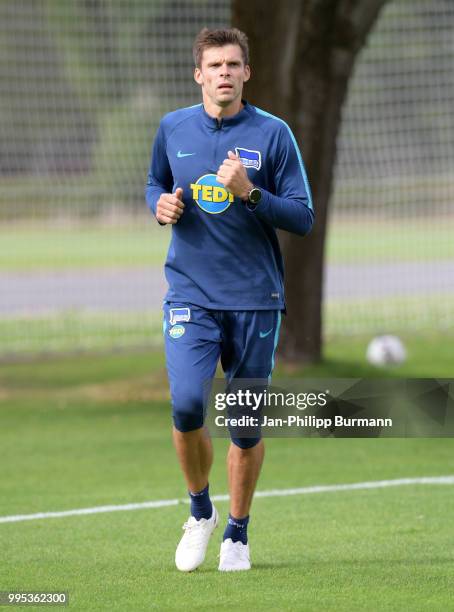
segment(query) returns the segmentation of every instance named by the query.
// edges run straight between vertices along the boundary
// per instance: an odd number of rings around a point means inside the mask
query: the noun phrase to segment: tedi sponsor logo
[[[210,214],[218,214],[224,212],[234,201],[234,195],[228,191],[225,187],[216,180],[216,174],[206,174],[201,177],[194,183],[190,184],[193,199],[202,210]]]
[[[185,331],[185,327],[182,325],[175,325],[169,330],[169,334],[173,339],[177,339],[184,335]]]

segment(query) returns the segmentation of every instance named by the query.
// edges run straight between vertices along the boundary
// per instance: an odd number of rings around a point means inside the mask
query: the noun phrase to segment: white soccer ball
[[[406,358],[406,351],[402,342],[398,337],[391,335],[382,335],[374,338],[369,344],[367,348],[366,357],[369,363],[376,366],[398,365],[404,362]]]

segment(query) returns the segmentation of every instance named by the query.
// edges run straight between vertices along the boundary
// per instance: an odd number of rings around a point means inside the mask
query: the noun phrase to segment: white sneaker
[[[205,558],[207,548],[210,537],[217,526],[219,521],[218,513],[213,504],[212,516],[208,519],[203,518],[197,521],[193,515],[188,520],[183,526],[185,533],[180,541],[176,551],[175,558],[176,567],[181,571],[188,572],[192,571],[202,564]]]
[[[234,571],[247,570],[251,569],[249,546],[248,544],[244,544],[240,541],[234,542],[229,537],[221,544],[219,568],[220,571]]]

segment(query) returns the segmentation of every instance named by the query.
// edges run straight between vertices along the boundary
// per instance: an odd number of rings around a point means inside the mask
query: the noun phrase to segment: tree
[[[322,301],[325,239],[336,152],[336,142],[340,124],[342,107],[358,53],[363,46],[386,0],[283,0],[279,3],[260,0],[232,0],[232,24],[246,32],[249,39],[253,77],[247,86],[246,95],[251,102],[288,121],[301,147],[315,203],[316,222],[310,235],[303,239],[294,235],[282,232],[280,238],[286,269],[286,298],[288,313],[284,323],[280,345],[280,354],[285,361],[317,362],[322,356]]]

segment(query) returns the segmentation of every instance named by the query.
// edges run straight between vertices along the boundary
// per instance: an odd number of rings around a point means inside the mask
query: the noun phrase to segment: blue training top
[[[283,264],[275,227],[302,235],[310,231],[314,218],[311,194],[300,152],[290,128],[285,122],[243,101],[244,108],[234,116],[219,120],[208,115],[202,104],[169,113],[162,119],[154,141],[146,191],[146,201],[154,214],[161,193],[174,193],[178,187],[183,189],[184,212],[177,223],[172,226],[172,235],[164,271],[170,288],[164,299],[175,302],[186,302],[216,310],[263,310],[284,309]],[[231,194],[216,179],[217,170],[227,157],[229,149],[239,155],[251,182],[262,190],[262,201],[254,208]]]

